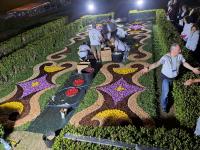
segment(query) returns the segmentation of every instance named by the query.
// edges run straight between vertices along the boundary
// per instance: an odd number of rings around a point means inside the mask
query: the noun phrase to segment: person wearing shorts
[[[96,29],[96,24],[92,24],[92,28],[93,29],[89,30],[89,36],[91,48],[92,51],[96,60],[98,61],[96,62],[100,62],[101,60],[101,42],[103,38],[99,30]]]

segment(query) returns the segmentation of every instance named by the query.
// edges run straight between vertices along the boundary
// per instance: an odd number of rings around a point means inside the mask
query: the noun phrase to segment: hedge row
[[[183,43],[178,32],[177,32],[175,27],[173,26],[171,22],[166,19],[166,15],[164,10],[157,10],[156,13],[156,23],[158,26],[158,30],[160,37],[160,41],[159,41],[161,45],[162,49],[161,51],[161,55],[162,55],[166,54],[169,50],[171,44],[175,43],[179,43],[182,48],[183,44]]]
[[[131,10],[129,12],[129,21],[139,21],[150,20],[154,20],[156,17],[156,10],[155,9],[153,10],[144,10],[146,11]]]
[[[80,127],[76,128],[68,124],[62,131],[60,135],[57,138],[54,144],[53,148],[54,150],[75,149],[118,149],[113,147],[105,146],[83,142],[75,142],[71,140],[64,139],[64,134],[69,133],[77,135],[91,136],[99,138],[103,138],[115,140],[133,144],[133,143],[140,144],[148,146],[157,147],[165,149],[173,149],[180,150],[184,149],[188,150],[193,149],[199,149],[200,142],[200,138],[198,138],[184,130],[180,129],[167,129],[161,128],[151,129],[141,128],[137,128],[133,126],[117,127]],[[158,10],[156,14],[159,31],[158,37],[159,41],[160,46],[161,44],[159,55],[161,56],[167,52],[170,44],[176,41],[181,45],[183,44],[178,37],[177,32],[164,28],[165,24],[168,25],[168,28],[174,29],[171,23],[164,19],[165,14],[163,10]],[[174,40],[170,39],[171,35]],[[187,54],[187,58],[189,58],[189,54]],[[164,22],[162,24],[162,18]],[[195,106],[199,108],[199,105]],[[165,33],[167,31],[170,33]],[[178,82],[181,83],[181,81]],[[176,86],[175,89],[176,91]]]
[[[56,24],[57,28],[60,24],[60,27],[56,29],[46,26],[48,29],[45,31],[46,33],[45,37],[39,38],[35,41],[28,44],[23,48],[19,49],[6,57],[3,57],[0,61],[0,84],[7,83],[12,81],[16,79],[19,73],[24,73],[28,70],[30,71],[31,68],[35,65],[45,60],[46,56],[58,50],[60,50],[65,46],[68,39],[74,35],[78,32],[84,29],[84,27],[92,22],[109,18],[107,17],[113,14],[108,14],[104,15],[92,16],[87,16],[67,25],[62,24],[60,19]],[[10,43],[6,45],[20,45],[20,41],[19,43],[12,43],[7,42]]]
[[[111,15],[114,15],[111,13],[109,14],[100,15],[92,16],[85,16],[80,19],[79,19],[74,22],[67,25],[65,23],[66,18],[62,18],[48,23],[35,28],[22,33],[5,41],[0,43],[0,58],[11,53],[38,39],[50,35],[48,34],[53,34],[57,32],[65,32],[66,36],[68,35],[69,37],[73,35],[74,33],[74,31],[79,31],[79,29],[81,29],[85,26],[95,21],[98,21],[106,18]]]
[[[139,144],[151,147],[157,147],[165,149],[187,150],[198,149],[200,144],[200,138],[195,137],[183,130],[179,129],[174,129],[168,130],[163,128],[151,129],[141,128],[137,128],[133,126],[117,127],[80,127],[76,128],[73,126],[68,125],[63,129],[61,133],[57,138],[54,144],[53,149],[56,150],[63,150],[67,149],[71,150],[78,149],[111,149],[109,150],[118,149],[110,146],[105,146],[96,144],[92,144],[84,142],[75,142],[71,140],[65,139],[64,136],[65,133],[72,133],[70,134],[89,136],[114,140],[124,142],[131,144]]]
[[[199,99],[200,93],[200,89],[198,85],[194,85],[190,87],[185,87],[183,84],[185,81],[191,78],[199,78],[199,76],[195,75],[190,71],[183,68],[182,67],[179,78],[174,82],[173,97],[174,97],[175,115],[177,119],[178,119],[181,125],[190,128],[194,128],[197,120],[200,115],[200,103]],[[158,27],[159,37],[159,43],[161,47],[161,53],[162,55],[166,53],[169,49],[169,47],[172,43],[176,43],[180,44],[183,49],[183,54],[186,59],[191,65],[195,66],[199,66],[199,64],[183,45],[183,41],[181,40],[180,35],[175,28],[172,23],[166,20],[165,12],[161,10],[157,11],[157,19],[156,19]]]
[[[3,137],[4,133],[4,129],[2,125],[0,123],[0,138]]]

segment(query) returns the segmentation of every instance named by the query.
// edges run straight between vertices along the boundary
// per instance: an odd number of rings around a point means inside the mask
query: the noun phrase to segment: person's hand
[[[145,74],[149,72],[149,69],[146,67],[140,71],[144,74]]]
[[[192,71],[194,72],[192,73],[199,74],[200,74],[200,72],[198,68],[194,68]]]
[[[191,79],[187,80],[184,84],[185,86],[189,86],[193,84],[193,80]]]

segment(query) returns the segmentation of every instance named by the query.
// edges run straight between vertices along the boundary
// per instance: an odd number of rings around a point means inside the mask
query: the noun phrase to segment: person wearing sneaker
[[[143,73],[147,73],[151,70],[156,68],[162,65],[161,75],[162,83],[161,103],[161,105],[163,112],[167,112],[168,102],[168,96],[171,88],[173,84],[173,82],[177,77],[179,73],[179,69],[181,65],[181,64],[186,68],[192,71],[196,74],[200,74],[200,70],[199,72],[198,68],[194,68],[189,64],[186,61],[181,53],[181,49],[179,45],[175,43],[171,45],[170,52],[165,55],[157,62],[146,67],[142,70],[140,71]]]

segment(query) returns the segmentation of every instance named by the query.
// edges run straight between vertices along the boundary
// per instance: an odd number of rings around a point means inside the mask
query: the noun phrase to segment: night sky
[[[5,12],[7,11],[15,8],[32,2],[37,2],[41,0],[0,0],[0,13]],[[157,8],[165,6],[167,4],[168,0],[144,0],[146,4],[146,7],[149,9],[153,8]],[[121,0],[93,0],[94,2],[98,1],[103,2],[103,1],[109,3],[116,4],[116,2],[123,1]],[[200,0],[181,0],[179,1],[183,1],[191,3],[195,3],[200,2]],[[76,4],[78,4],[79,4],[79,2],[78,3],[77,2],[78,1],[80,1],[80,6],[81,4],[82,6],[82,4],[87,2],[88,0],[73,0],[71,0],[77,3]],[[127,2],[128,1],[132,3],[133,2],[137,0],[123,0],[125,2],[125,1]],[[79,6],[77,5],[78,6],[76,7],[81,7]]]

